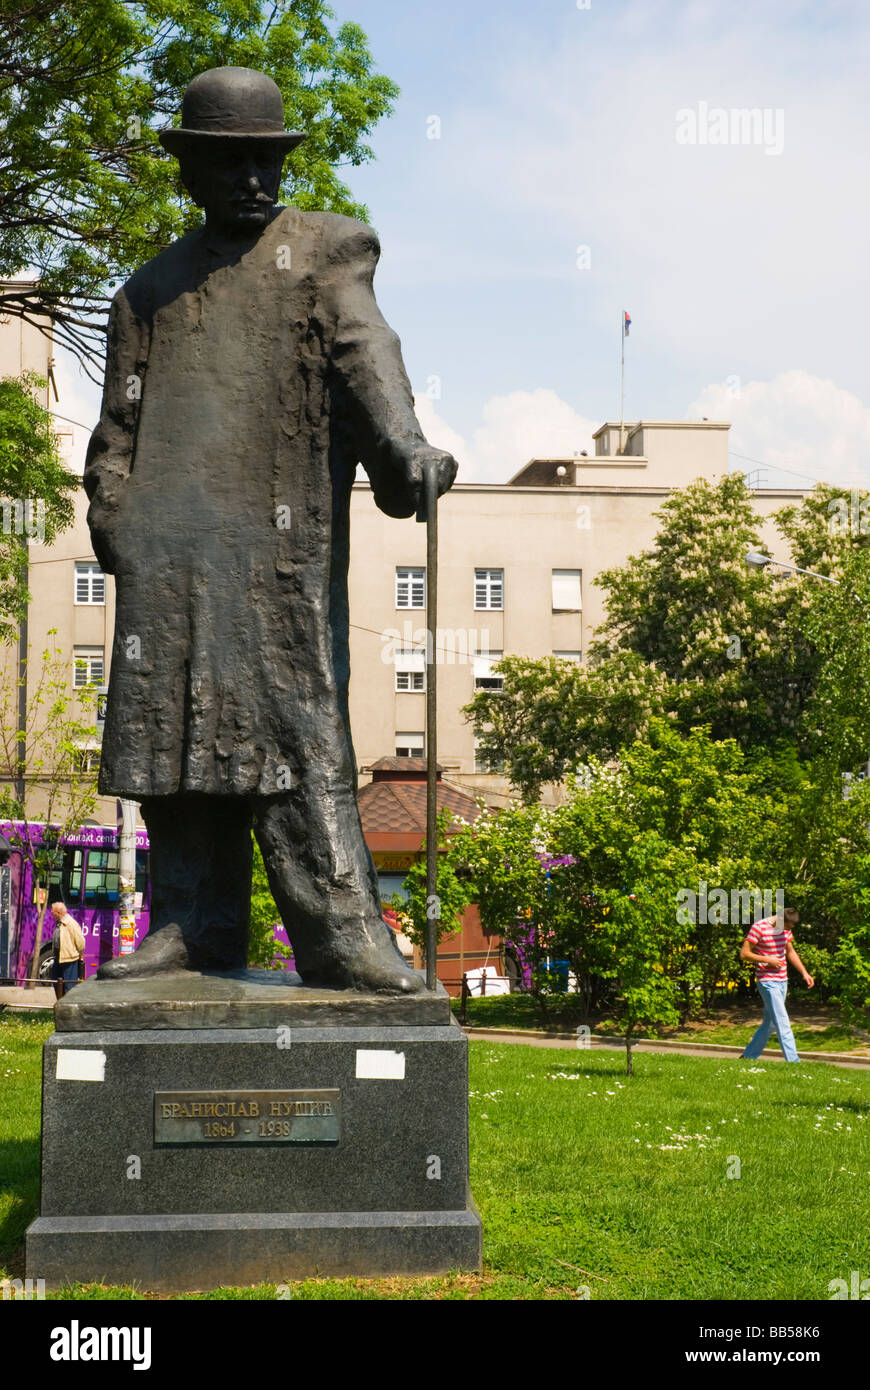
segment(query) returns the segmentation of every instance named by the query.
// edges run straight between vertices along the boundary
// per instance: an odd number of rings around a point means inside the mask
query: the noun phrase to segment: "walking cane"
[[[426,561],[426,605],[427,623],[426,670],[427,674],[425,731],[427,767],[426,822],[426,917],[425,936],[426,988],[432,992],[437,988],[436,960],[438,927],[440,919],[440,904],[437,892],[437,743],[436,732],[437,712],[436,645],[437,623],[437,527],[438,471],[436,461],[430,460],[424,464],[422,504],[418,510],[416,520],[426,523],[427,556]]]

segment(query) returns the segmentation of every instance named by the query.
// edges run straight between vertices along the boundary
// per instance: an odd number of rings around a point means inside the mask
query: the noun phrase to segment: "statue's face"
[[[213,145],[204,143],[183,157],[181,163],[182,178],[193,199],[205,212],[207,225],[230,235],[253,234],[265,226],[271,209],[277,201],[284,155],[266,143],[254,141],[220,142]]]

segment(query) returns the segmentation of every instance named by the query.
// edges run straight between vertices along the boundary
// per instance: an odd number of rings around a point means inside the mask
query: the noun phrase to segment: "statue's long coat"
[[[103,568],[116,577],[116,626],[99,791],[138,799],[176,792],[271,796],[317,767],[322,783],[345,780],[351,754],[347,721],[349,500],[357,461],[365,463],[378,503],[389,515],[410,516],[414,505],[403,469],[408,450],[423,440],[396,337],[377,310],[371,281],[380,248],[372,228],[348,218],[284,208],[242,253],[210,242],[204,227],[189,234],[145,265],[117,292],[110,316],[106,381],[101,420],[90,442],[84,480],[91,503],[88,517],[95,552]]]

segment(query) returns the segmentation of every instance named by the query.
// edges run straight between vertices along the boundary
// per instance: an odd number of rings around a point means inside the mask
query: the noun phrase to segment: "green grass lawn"
[[[53,1029],[53,1015],[49,1012],[12,1014],[0,1012],[0,1270],[7,1274],[10,1255],[21,1246],[25,1229],[37,1211],[39,1198],[40,1112],[41,1100],[41,1046]]]
[[[470,1106],[473,1192],[484,1220],[484,1273],[409,1280],[311,1280],[287,1286],[283,1296],[298,1299],[681,1299],[829,1299],[828,1283],[855,1270],[870,1277],[870,1072],[818,1064],[794,1066],[638,1053],[633,1078],[626,1078],[621,1054],[541,1048],[479,1040],[471,1043]],[[20,1274],[22,1233],[36,1211],[39,1116],[39,1049],[51,1025],[8,1016],[0,1019],[0,1266]],[[214,1292],[209,1298],[275,1298],[274,1285]],[[138,1297],[134,1291],[90,1287],[66,1291],[66,1296],[94,1298]]]
[[[515,994],[471,999],[467,1002],[467,1025],[485,1028],[529,1029],[571,1032],[585,1020],[576,995],[556,995],[547,1003],[547,1017],[543,1019],[539,1006],[530,994]],[[789,994],[788,1005],[798,1051],[825,1051],[870,1052],[870,1033],[842,1022],[832,1009],[819,1005],[802,990],[796,989]],[[682,1028],[662,1028],[657,1036],[674,1041],[684,1040],[745,1047],[761,1020],[761,1003],[753,999],[747,1003],[722,1005],[710,1014]],[[620,1025],[604,1018],[592,1024],[593,1032],[603,1035],[621,1035]],[[460,1001],[453,1000],[453,1010],[458,1014]],[[771,1038],[772,1049],[778,1052],[776,1040]]]

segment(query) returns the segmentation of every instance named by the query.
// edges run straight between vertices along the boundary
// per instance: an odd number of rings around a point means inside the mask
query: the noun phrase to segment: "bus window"
[[[79,856],[78,873],[75,890],[71,892],[72,864],[72,852],[68,848],[63,854],[61,861],[51,872],[48,884],[48,904],[58,901],[71,902],[77,902],[80,890],[81,870],[81,851],[77,851]],[[37,903],[37,888],[34,880],[33,889],[33,902]]]
[[[81,896],[82,873],[84,854],[82,849],[74,849],[72,853],[72,861],[69,871],[69,882],[68,897],[72,903],[78,904]]]
[[[82,851],[69,848],[65,849],[62,865],[59,896],[67,906],[77,907],[81,896],[81,883]],[[51,902],[57,900],[52,890]]]
[[[64,896],[63,885],[63,862],[52,871],[49,879],[48,892],[48,902],[51,904],[57,901],[63,901]]]
[[[48,902],[49,904],[62,899],[62,884],[61,880],[62,870],[60,866],[51,873],[48,884]],[[38,904],[40,891],[37,886],[35,874],[33,875],[32,882],[32,903]]]
[[[85,881],[84,908],[113,907],[117,905],[119,897],[118,851],[89,849]]]
[[[142,895],[141,901],[145,903],[145,892],[148,880],[149,859],[148,852],[144,850],[137,850],[135,857],[135,892]]]

